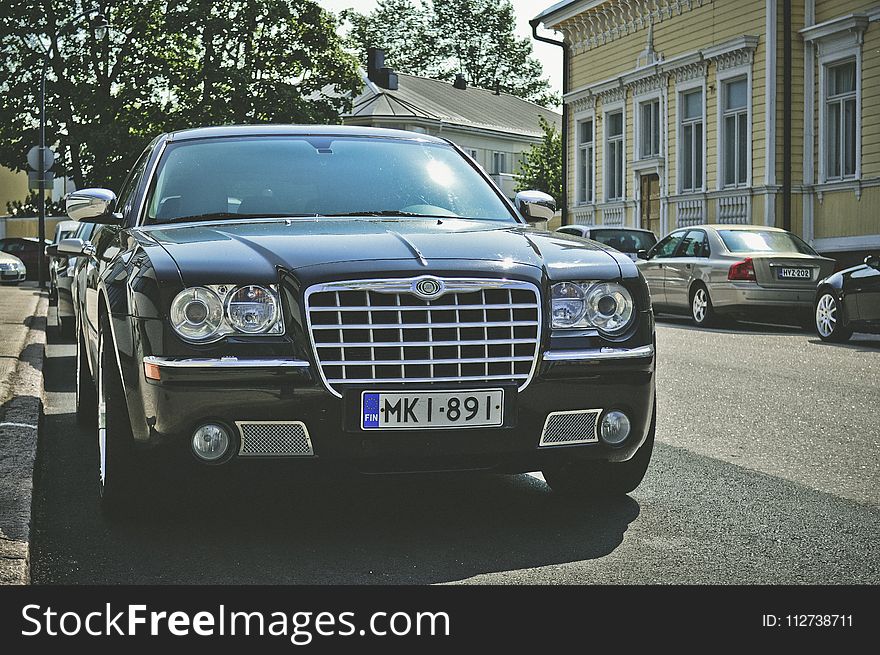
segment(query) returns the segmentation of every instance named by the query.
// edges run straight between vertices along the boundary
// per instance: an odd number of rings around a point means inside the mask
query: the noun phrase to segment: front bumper
[[[25,280],[26,276],[26,271],[23,269],[0,269],[0,282],[20,282]]]
[[[141,371],[140,399],[146,429],[137,438],[146,443],[170,445],[188,451],[191,433],[205,421],[218,421],[228,426],[238,440],[241,422],[301,421],[307,428],[314,454],[298,459],[338,464],[369,472],[441,470],[484,470],[514,472],[536,470],[574,459],[627,460],[647,438],[654,406],[654,346],[630,348],[602,348],[566,351],[556,349],[544,353],[533,381],[520,393],[515,385],[505,386],[505,403],[510,403],[503,427],[437,430],[364,431],[358,425],[360,391],[399,390],[401,386],[376,385],[348,388],[340,400],[326,390],[313,366],[308,361],[292,359],[176,359],[145,357],[142,362],[156,379],[152,381]],[[574,445],[538,446],[548,413],[585,410],[624,410],[633,424],[629,438],[617,447],[598,441]],[[405,385],[407,391],[497,387],[488,383],[477,386]]]

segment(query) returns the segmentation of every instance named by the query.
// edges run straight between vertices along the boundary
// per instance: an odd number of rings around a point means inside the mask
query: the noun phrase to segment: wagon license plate
[[[812,275],[812,270],[808,268],[794,268],[786,267],[778,269],[778,279],[810,279]]]
[[[503,425],[504,389],[480,389],[465,391],[374,392],[366,391],[361,393],[361,426],[363,430],[381,429],[388,430],[403,430],[445,428],[463,428],[497,426]]]

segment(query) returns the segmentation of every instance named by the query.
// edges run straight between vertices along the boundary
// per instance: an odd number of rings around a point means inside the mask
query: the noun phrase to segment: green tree
[[[351,25],[345,42],[365,63],[367,48],[373,45],[386,49],[386,64],[404,73],[452,81],[459,72],[474,86],[501,91],[546,105],[558,104],[558,97],[551,92],[539,61],[533,57],[530,39],[517,37],[515,33],[515,14],[510,0],[379,0],[376,9],[368,14],[360,14],[352,10],[343,11],[342,17]]]
[[[46,45],[50,54],[46,93],[47,143],[60,147],[63,165],[56,164],[55,172],[71,174],[77,187],[96,185],[117,187],[146,143],[159,132],[208,124],[240,122],[335,122],[349,104],[347,93],[359,87],[355,60],[342,50],[335,19],[311,0],[144,0],[112,3],[104,10],[112,29],[99,41],[86,18],[77,21],[75,29],[65,29],[69,19],[91,4],[78,0],[6,0],[0,23],[0,92],[5,100],[0,105],[0,164],[18,170],[24,169],[26,149],[38,141],[39,78]]]
[[[549,122],[543,116],[538,118],[543,134],[541,142],[532,146],[525,154],[521,167],[521,173],[517,176],[516,191],[533,189],[545,192],[554,197],[557,207],[561,207],[563,201],[562,168],[562,141],[561,134],[555,125]]]

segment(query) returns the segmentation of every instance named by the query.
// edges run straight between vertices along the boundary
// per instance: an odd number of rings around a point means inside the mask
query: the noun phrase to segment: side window
[[[684,232],[678,232],[669,235],[656,244],[652,250],[651,257],[671,257],[675,252],[684,235]]]
[[[139,181],[146,167],[152,148],[147,148],[142,154],[135,164],[122,186],[117,199],[117,211],[121,212],[128,219],[128,215],[132,208],[132,204]]]
[[[566,234],[574,235],[579,236],[581,235],[580,231],[574,228],[563,228],[557,231]]]
[[[687,234],[683,241],[683,244],[676,257],[708,257],[708,246],[707,237],[704,231],[700,230],[690,230]]]

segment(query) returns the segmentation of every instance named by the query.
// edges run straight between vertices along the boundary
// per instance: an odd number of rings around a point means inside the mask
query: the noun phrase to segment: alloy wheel
[[[816,326],[820,335],[824,337],[831,337],[837,324],[837,307],[835,298],[832,294],[827,293],[822,296],[817,304],[816,313]]]
[[[708,299],[706,291],[702,288],[698,288],[694,294],[692,305],[692,312],[694,320],[699,324],[704,322],[708,304]]]

